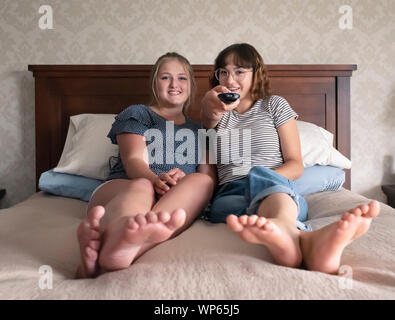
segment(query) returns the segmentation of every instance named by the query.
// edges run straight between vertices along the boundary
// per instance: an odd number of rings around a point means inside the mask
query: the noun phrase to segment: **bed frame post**
[[[348,158],[351,159],[351,135],[350,102],[350,77],[337,77],[337,83],[336,87],[337,93],[337,104],[336,102],[337,108],[337,126],[336,130],[338,134],[336,136],[336,144],[339,151]],[[346,181],[343,187],[351,191],[351,169],[345,169],[346,177]],[[340,136],[343,139],[339,139]]]

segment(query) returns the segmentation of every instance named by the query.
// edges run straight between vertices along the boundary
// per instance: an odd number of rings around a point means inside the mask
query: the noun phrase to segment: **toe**
[[[348,229],[349,225],[349,221],[347,220],[340,220],[338,224],[339,229],[344,230]]]
[[[259,217],[257,220],[256,224],[258,228],[261,228],[266,222],[266,218],[262,217]]]
[[[80,228],[81,226],[81,231],[84,233],[89,232],[89,230],[91,230],[90,222],[87,220],[85,220],[81,223]]]
[[[99,240],[100,238],[100,233],[95,230],[91,230],[93,229],[89,230],[90,231],[86,233],[86,239],[87,241],[94,240]]]
[[[269,231],[273,231],[275,227],[274,223],[270,221],[266,221],[266,222],[263,227],[265,229],[263,230]]]
[[[341,217],[341,220],[344,220],[342,221],[346,220],[347,220],[347,219],[351,213],[349,212],[344,213]]]
[[[232,215],[228,215],[226,219],[228,227],[232,230],[236,232],[241,232],[244,228],[242,224],[241,225],[239,219],[236,215],[230,214]]]
[[[88,241],[95,240],[99,240],[100,238],[100,233],[95,230],[91,229],[87,229],[79,238],[81,242],[82,241],[83,244],[86,244],[90,242]]]
[[[90,228],[89,229],[90,224],[89,223],[87,220],[83,220],[78,227],[77,232],[78,238],[82,238]]]
[[[371,217],[371,218],[376,217],[379,213],[380,209],[380,205],[378,201],[374,200],[367,205],[369,206],[369,210],[366,214],[366,216]]]
[[[354,216],[358,217],[362,215],[362,212],[360,208],[358,207],[359,208],[354,208],[351,212]]]
[[[90,209],[87,214],[88,220],[92,222],[95,221],[95,222],[99,222],[102,217],[104,216],[105,212],[105,208],[102,206],[95,206]]]
[[[349,223],[353,223],[358,216],[358,215],[354,213],[350,213],[352,214],[347,215],[346,219],[342,220],[345,221],[347,221]]]
[[[248,216],[247,215],[243,215],[239,217],[239,223],[244,226],[246,225],[248,220]]]
[[[248,217],[247,221],[247,225],[251,226],[255,225],[258,218],[258,216],[256,215],[252,215]]]
[[[94,250],[88,246],[85,249],[85,256],[90,260],[96,260],[98,256],[98,254],[96,250]]]
[[[96,240],[91,240],[89,243],[89,247],[94,250],[97,251],[99,250],[100,246],[100,241]]]
[[[100,207],[102,206],[98,207],[101,209],[95,211],[92,216],[92,221],[96,222],[94,223],[99,223],[103,216],[104,216],[105,212],[104,207]]]
[[[147,224],[147,220],[145,216],[142,214],[137,214],[135,217],[135,221],[141,226],[143,226]]]
[[[158,218],[156,214],[153,212],[151,211],[146,214],[146,218],[148,223],[154,223],[158,222]]]
[[[170,219],[166,224],[167,227],[172,230],[175,230],[182,226],[185,222],[186,217],[186,213],[185,210],[181,209],[176,209],[178,210],[173,211],[171,215]]]
[[[171,218],[169,213],[164,211],[162,211],[158,213],[158,217],[159,221],[163,223],[167,223],[170,219]]]
[[[362,205],[359,207],[362,213],[362,215],[366,215],[364,214],[368,213],[369,209],[369,206],[366,204],[365,204],[363,205]]]
[[[140,225],[136,222],[135,217],[129,217],[127,221],[127,227],[133,231],[134,230],[135,230],[139,229]]]

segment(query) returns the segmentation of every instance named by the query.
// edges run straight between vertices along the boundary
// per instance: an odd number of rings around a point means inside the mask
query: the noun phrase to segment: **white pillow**
[[[109,174],[109,157],[118,155],[118,146],[112,144],[107,135],[110,130],[116,114],[81,114],[70,117],[70,121],[69,128],[64,148],[59,162],[54,171],[57,172],[73,174],[103,180],[107,178]]]
[[[110,130],[116,114],[81,114],[70,117],[70,123],[65,145],[60,161],[54,171],[57,172],[73,174],[91,178],[103,180],[107,178],[109,174],[109,159],[113,156],[118,156],[118,146],[112,144],[107,135]],[[297,125],[299,132],[304,166],[309,167],[316,164],[323,165],[329,165],[345,169],[351,168],[351,161],[344,156],[333,147],[333,134],[322,128],[314,124],[298,120]]]
[[[351,169],[351,161],[343,155],[336,149],[333,146],[333,134],[326,130],[312,123],[297,120],[297,125],[299,132],[301,143],[301,149],[304,167],[309,167],[316,164],[323,165],[329,165],[343,169]]]

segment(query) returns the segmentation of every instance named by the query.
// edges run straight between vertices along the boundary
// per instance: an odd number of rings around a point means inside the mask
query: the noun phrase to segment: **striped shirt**
[[[264,166],[271,169],[275,169],[284,163],[277,128],[291,119],[297,119],[298,116],[285,99],[279,96],[274,95],[259,100],[246,112],[240,115],[235,109],[223,115],[216,127],[217,135],[216,147],[217,151],[216,155],[219,181],[220,185],[245,177],[253,166]]]

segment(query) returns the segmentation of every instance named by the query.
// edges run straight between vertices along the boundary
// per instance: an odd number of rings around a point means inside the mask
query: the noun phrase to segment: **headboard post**
[[[351,136],[350,97],[350,77],[337,77],[337,87],[336,85],[337,93],[337,117],[337,126],[336,130],[337,132],[337,136],[336,145],[338,150],[345,156],[351,160]],[[351,170],[347,169],[343,171],[345,171],[346,175],[346,182],[344,187],[351,190]],[[340,137],[346,137],[342,139]]]

